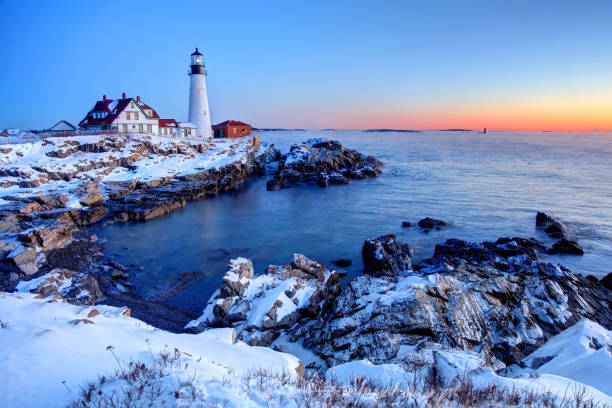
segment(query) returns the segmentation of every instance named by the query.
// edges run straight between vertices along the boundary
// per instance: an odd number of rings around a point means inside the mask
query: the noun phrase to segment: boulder
[[[242,257],[240,258],[233,259],[229,262],[227,274],[223,277],[221,291],[221,296],[226,297],[242,296],[249,285],[253,276],[253,265],[251,260]]]
[[[421,228],[429,230],[436,228],[438,229],[443,227],[447,225],[448,224],[444,221],[428,217],[419,220],[418,224]]]
[[[375,239],[367,240],[363,243],[362,253],[364,264],[364,273],[376,276],[395,276],[402,271],[412,269],[412,263],[411,258],[414,250],[407,244],[398,242],[395,235],[391,234],[379,237]]]
[[[252,345],[268,346],[280,335],[279,331],[294,326],[299,322],[317,318],[330,309],[333,301],[340,291],[340,275],[335,271],[327,269],[324,265],[311,260],[300,254],[295,254],[290,265],[270,265],[263,275],[253,276],[252,261],[242,258],[231,260],[221,286],[210,299],[200,318],[189,323],[185,328],[191,331],[200,332],[212,327],[235,327],[238,338]]]
[[[549,251],[550,254],[564,254],[583,255],[584,251],[582,247],[575,241],[566,239],[567,238],[562,238],[555,242],[552,247]]]
[[[300,184],[317,184],[323,187],[333,184],[348,184],[351,179],[360,179],[368,177],[376,177],[380,172],[381,162],[370,156],[365,156],[358,152],[343,147],[339,142],[322,139],[311,139],[303,143],[292,145],[288,153],[280,157],[276,167],[276,171],[267,183],[267,190],[276,190]]]
[[[412,226],[412,223],[409,221],[402,221],[401,227],[402,226],[404,228],[408,228]]]
[[[612,290],[612,272],[610,273],[609,273],[600,280],[600,284],[605,288],[611,290]]]
[[[8,272],[15,272],[27,275],[32,275],[38,271],[37,260],[37,254],[34,248],[25,247],[18,243],[15,248],[7,254],[3,260],[4,269]]]
[[[79,203],[84,206],[89,207],[93,207],[101,205],[103,199],[103,195],[97,183],[90,183],[75,192],[78,194],[82,194],[79,198]]]
[[[97,280],[92,276],[87,274],[79,273],[66,269],[60,268],[56,268],[46,274],[29,282],[23,282],[22,287],[18,286],[18,290],[24,290],[39,294],[40,297],[45,298],[58,295],[64,300],[72,304],[85,305],[94,305],[102,296]]]
[[[536,215],[536,226],[539,227],[545,227],[555,221],[552,217],[543,212],[538,212]]]
[[[556,221],[549,223],[549,225],[543,230],[547,233],[546,234],[553,238],[560,238],[565,237],[566,233],[565,227],[560,223]]]

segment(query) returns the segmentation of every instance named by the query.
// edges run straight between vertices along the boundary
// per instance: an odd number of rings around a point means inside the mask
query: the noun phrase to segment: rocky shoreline
[[[605,339],[612,326],[612,273],[600,280],[545,261],[543,255],[557,253],[580,255],[585,251],[569,236],[561,222],[543,213],[536,214],[536,225],[557,241],[549,248],[535,238],[501,237],[495,241],[475,243],[451,238],[437,245],[431,258],[416,261],[411,246],[391,234],[365,240],[362,249],[364,272],[343,285],[341,272],[297,253],[284,265],[270,265],[260,274],[255,274],[251,259],[233,258],[218,290],[209,299],[200,317],[191,316],[176,308],[144,299],[130,290],[129,269],[102,253],[104,243],[84,227],[100,222],[146,221],[184,207],[187,201],[201,199],[237,189],[255,175],[269,175],[268,190],[308,183],[328,186],[322,179],[337,180],[377,176],[382,163],[345,148],[336,142],[314,139],[295,146],[284,156],[272,145],[261,151],[258,137],[226,143],[222,146],[195,144],[172,146],[156,140],[113,140],[40,141],[57,147],[46,151],[44,156],[59,159],[79,156],[76,172],[54,168],[52,163],[23,168],[4,166],[0,180],[6,190],[19,185],[19,194],[3,194],[0,203],[1,291],[33,292],[34,299],[84,306],[102,305],[117,306],[119,316],[135,317],[165,331],[199,333],[215,328],[231,334],[231,344],[247,343],[294,355],[299,375],[347,370],[354,365],[391,371],[402,378],[411,374],[431,378],[432,384],[451,388],[460,376],[475,380],[519,383],[525,378],[539,378],[538,370],[549,370],[555,376],[565,361],[556,345],[580,341],[582,357],[612,349],[612,340]],[[98,309],[86,307],[84,315],[69,322],[74,326],[95,324]],[[447,227],[447,222],[427,217],[416,223],[424,232]],[[145,175],[166,159],[179,168],[183,161],[192,161],[179,172],[171,172],[164,163],[162,172]],[[81,156],[91,153],[104,156],[88,162]],[[139,177],[124,177],[125,170],[138,173]],[[348,265],[351,260],[337,259],[336,265]],[[584,384],[593,385],[597,381],[586,377]],[[217,155],[216,165],[210,163],[210,155]],[[123,150],[119,158],[107,154]],[[409,228],[413,223],[403,220],[402,227]],[[55,181],[55,188],[44,188]]]
[[[317,158],[307,157],[301,162],[290,153],[283,155],[272,145],[261,149],[259,136],[223,141],[203,142],[171,140],[142,135],[103,135],[79,137],[51,137],[19,144],[3,144],[0,148],[5,156],[0,177],[0,212],[0,290],[13,291],[20,281],[39,277],[52,271],[65,269],[87,274],[98,282],[100,291],[88,300],[91,304],[102,301],[110,305],[128,305],[135,316],[163,329],[179,332],[191,318],[176,308],[157,302],[145,300],[130,290],[126,268],[103,256],[103,247],[96,237],[87,235],[86,227],[102,222],[146,221],[183,208],[188,201],[209,198],[238,189],[254,176],[269,175],[275,180],[274,170],[284,167],[288,157],[293,157],[293,175],[307,181],[312,167],[342,170],[346,174],[361,174],[365,158],[357,152],[343,148],[339,142],[320,140],[304,142],[309,146],[316,143]],[[366,158],[377,168],[370,176],[378,175],[381,163],[372,158]]]
[[[432,257],[413,264],[411,246],[397,240],[393,234],[364,241],[363,249],[364,272],[341,289],[339,272],[297,253],[287,265],[271,265],[261,275],[255,275],[251,261],[243,258],[232,260],[220,287],[210,299],[200,317],[185,328],[196,333],[215,327],[234,327],[239,339],[251,345],[271,347],[280,351],[302,348],[315,357],[305,362],[307,368],[317,370],[364,359],[376,364],[398,363],[412,371],[434,366],[441,352],[466,352],[478,361],[478,365],[498,371],[514,367],[525,367],[525,359],[548,340],[584,319],[588,319],[608,329],[612,329],[612,291],[609,285],[610,275],[600,280],[576,274],[563,266],[545,262],[540,255],[547,253],[547,248],[534,238],[504,237],[494,242],[472,243],[452,238],[437,246]],[[533,368],[546,362],[530,363]]]

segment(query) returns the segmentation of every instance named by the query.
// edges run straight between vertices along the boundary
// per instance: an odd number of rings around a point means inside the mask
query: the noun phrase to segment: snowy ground
[[[546,360],[538,369],[518,369],[510,377],[503,377],[480,365],[473,353],[448,351],[439,359],[436,368],[445,388],[433,389],[420,373],[408,372],[399,364],[374,365],[364,360],[347,363],[327,370],[326,378],[299,379],[304,366],[296,357],[267,348],[253,347],[234,341],[234,329],[214,329],[198,334],[173,334],[156,329],[126,315],[125,309],[105,306],[75,306],[51,297],[44,299],[26,291],[34,285],[22,285],[17,293],[0,293],[0,381],[3,390],[0,394],[0,407],[59,407],[77,401],[95,406],[96,401],[108,407],[122,399],[132,401],[129,406],[223,406],[231,407],[302,406],[343,406],[358,400],[365,406],[376,406],[384,400],[392,402],[390,406],[429,406],[433,397],[444,406],[465,406],[474,398],[484,398],[478,406],[494,406],[527,405],[527,397],[536,401],[530,405],[574,406],[576,397],[584,393],[583,401],[591,399],[603,406],[612,406],[610,380],[612,373],[612,333],[589,321],[583,321],[555,337],[525,360],[529,364]]]
[[[71,197],[71,191],[86,183],[93,181],[105,183],[133,181],[142,182],[197,173],[212,168],[218,168],[227,164],[246,160],[246,153],[252,150],[247,138],[203,141],[176,139],[140,134],[118,135],[94,135],[40,138],[20,135],[5,138],[11,143],[0,143],[0,204],[7,204],[6,196],[25,197],[53,193],[60,193]],[[103,151],[88,151],[82,146],[104,145]],[[80,206],[78,200],[69,200],[69,206],[75,208]]]

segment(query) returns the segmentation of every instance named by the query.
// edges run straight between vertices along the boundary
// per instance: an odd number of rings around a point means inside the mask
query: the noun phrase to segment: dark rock
[[[2,262],[2,270],[8,272],[15,272],[27,275],[32,275],[38,271],[37,260],[37,253],[35,248],[30,248],[19,245],[5,256]]]
[[[555,221],[552,217],[543,212],[538,212],[536,215],[536,226],[541,227],[545,227],[549,225],[551,223]]]
[[[551,237],[554,238],[560,238],[565,237],[566,232],[564,226],[560,223],[556,221],[554,221],[547,226],[544,231]]]
[[[340,259],[332,260],[331,263],[339,267],[345,267],[350,266],[352,265],[352,261],[349,259],[345,259],[344,258]]]
[[[555,242],[552,247],[549,251],[550,254],[564,254],[583,255],[584,251],[582,247],[575,241],[566,239],[567,238],[562,238]]]
[[[356,151],[344,148],[339,142],[322,139],[312,139],[302,144],[292,145],[288,153],[280,157],[276,172],[267,184],[267,190],[276,190],[300,184],[318,184],[323,187],[333,184],[348,184],[351,179],[360,179],[377,176],[380,172],[381,162],[370,156],[365,156]]]
[[[612,290],[612,272],[610,273],[609,273],[600,280],[600,284],[605,288],[611,290]]]
[[[409,221],[402,221],[402,227],[407,228],[412,226],[412,223]]]
[[[428,217],[421,219],[418,223],[418,225],[422,228],[430,230],[434,228],[447,226],[446,225],[448,224],[444,221],[435,219]]]
[[[364,262],[364,273],[376,276],[395,276],[400,272],[406,270],[411,269],[412,265],[411,258],[414,250],[407,244],[398,242],[395,235],[389,234],[370,240],[365,240],[362,250],[362,254]]]

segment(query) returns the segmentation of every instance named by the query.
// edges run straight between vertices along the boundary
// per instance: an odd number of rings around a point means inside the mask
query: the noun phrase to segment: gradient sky
[[[324,128],[400,128],[423,129],[458,128],[521,130],[612,130],[612,2],[608,1],[302,1],[256,2],[152,1],[57,1],[29,2],[0,0],[0,127],[45,128],[62,118],[76,124],[103,93],[114,99],[124,91],[132,96],[139,95],[163,116],[187,120],[189,55],[196,44],[203,53],[209,74],[207,80],[212,122],[235,118],[259,127]]]

